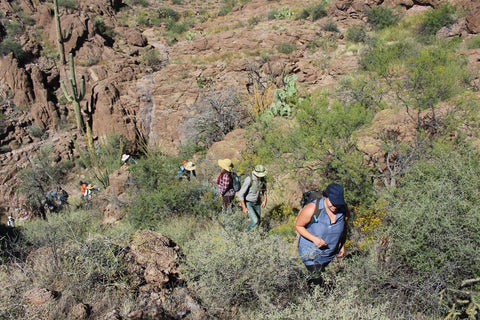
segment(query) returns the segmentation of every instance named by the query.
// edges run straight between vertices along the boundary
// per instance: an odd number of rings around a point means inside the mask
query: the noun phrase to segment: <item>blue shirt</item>
[[[299,237],[299,244],[298,248],[300,256],[305,265],[316,265],[328,263],[333,260],[340,250],[341,246],[341,241],[345,228],[345,216],[346,206],[342,206],[336,214],[336,221],[332,224],[324,206],[324,198],[320,199],[318,217],[314,216],[312,220],[306,227],[307,231],[314,235],[323,239],[327,244],[327,246],[319,248],[312,242],[302,236]]]

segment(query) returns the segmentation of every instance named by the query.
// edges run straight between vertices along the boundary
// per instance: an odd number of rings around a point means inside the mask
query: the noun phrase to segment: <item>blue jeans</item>
[[[257,203],[246,201],[246,206],[248,210],[248,216],[250,219],[246,229],[247,231],[252,229],[258,227],[260,221],[261,211],[261,204]]]

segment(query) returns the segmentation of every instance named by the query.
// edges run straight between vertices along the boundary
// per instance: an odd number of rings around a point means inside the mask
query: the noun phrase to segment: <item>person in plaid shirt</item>
[[[218,159],[218,164],[222,169],[217,179],[217,183],[219,192],[222,197],[223,205],[223,209],[224,211],[228,210],[232,203],[233,199],[235,195],[235,192],[233,188],[233,178],[232,173],[234,166],[230,159]]]

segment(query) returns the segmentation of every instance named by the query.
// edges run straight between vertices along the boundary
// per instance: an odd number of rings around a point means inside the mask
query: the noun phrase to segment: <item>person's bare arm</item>
[[[311,241],[318,247],[323,247],[328,244],[322,239],[310,233],[306,228],[306,227],[311,221],[313,215],[315,211],[316,203],[309,203],[300,211],[295,221],[295,228],[298,233],[305,238]]]

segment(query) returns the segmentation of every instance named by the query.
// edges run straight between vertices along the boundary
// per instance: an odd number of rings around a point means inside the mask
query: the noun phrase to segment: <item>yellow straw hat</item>
[[[231,172],[234,166],[230,159],[219,159],[218,161],[218,165],[223,169],[229,172]]]

